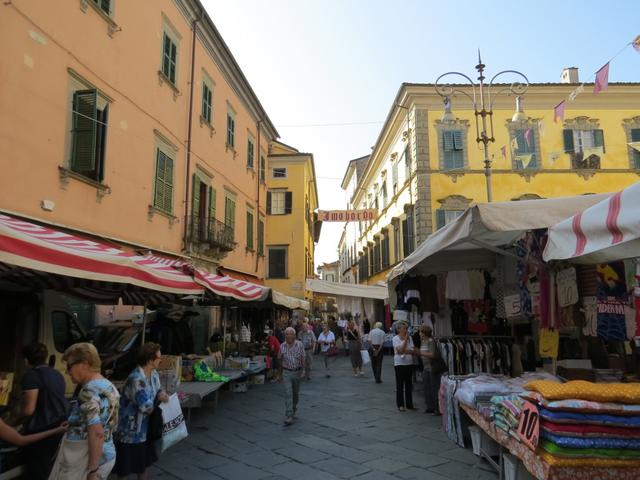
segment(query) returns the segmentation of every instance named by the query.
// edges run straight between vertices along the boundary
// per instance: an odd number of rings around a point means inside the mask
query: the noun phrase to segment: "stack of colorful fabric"
[[[562,384],[544,381],[535,381],[525,385],[529,391],[524,395],[538,405],[541,420],[540,427],[540,447],[544,458],[552,465],[640,468],[640,384],[600,384],[583,381],[573,381]]]
[[[491,419],[496,427],[502,430],[519,440],[517,432],[519,421],[519,417],[523,407],[523,401],[518,395],[510,395],[508,396],[494,396],[491,400]]]

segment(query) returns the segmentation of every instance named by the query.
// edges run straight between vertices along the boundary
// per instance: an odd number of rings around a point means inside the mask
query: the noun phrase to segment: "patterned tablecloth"
[[[519,458],[530,473],[539,480],[638,480],[640,476],[638,467],[617,467],[610,464],[605,467],[604,462],[602,466],[589,465],[589,463],[598,463],[598,460],[580,459],[581,466],[552,465],[525,445],[510,436],[505,432],[497,428],[490,422],[483,418],[478,411],[460,403],[461,407],[478,426],[492,438],[506,449],[513,455]],[[555,457],[549,457],[554,461],[564,461]],[[573,459],[567,459],[567,463],[573,463]],[[542,453],[545,457],[549,458],[546,453]]]

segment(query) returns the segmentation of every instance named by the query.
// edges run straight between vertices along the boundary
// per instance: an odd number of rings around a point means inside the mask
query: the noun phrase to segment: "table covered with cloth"
[[[552,455],[540,448],[535,452],[525,445],[481,416],[479,412],[471,407],[461,403],[461,407],[482,430],[512,454],[521,460],[529,472],[539,480],[574,480],[578,478],[582,480],[637,480],[640,469],[640,461],[633,459],[628,460],[587,458],[563,458]]]

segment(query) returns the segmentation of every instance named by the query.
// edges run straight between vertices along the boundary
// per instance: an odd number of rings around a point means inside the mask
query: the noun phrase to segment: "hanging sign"
[[[505,295],[504,298],[505,313],[507,318],[511,318],[520,317],[522,314],[521,301],[519,293],[514,295]]]
[[[324,222],[342,222],[365,221],[374,221],[378,213],[376,209],[366,209],[364,210],[346,210],[318,211],[318,220]]]
[[[579,297],[578,298],[577,276],[575,267],[571,267],[558,272],[556,278],[558,303],[560,307],[566,307],[578,303]]]
[[[518,429],[518,436],[528,447],[535,451],[537,447],[539,439],[539,434],[540,426],[538,409],[535,405],[528,401],[524,401],[523,409],[520,415],[520,419]]]

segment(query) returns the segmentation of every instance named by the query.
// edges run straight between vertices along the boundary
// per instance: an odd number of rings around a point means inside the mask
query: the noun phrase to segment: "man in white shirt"
[[[376,383],[382,383],[381,376],[381,372],[383,357],[383,349],[385,337],[385,333],[382,329],[382,322],[376,322],[373,329],[369,333],[369,341],[370,343],[369,352],[371,359],[371,365]]]

